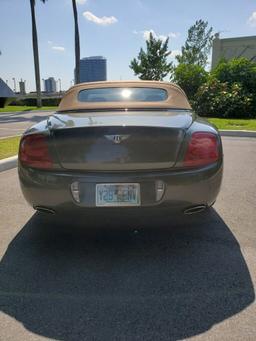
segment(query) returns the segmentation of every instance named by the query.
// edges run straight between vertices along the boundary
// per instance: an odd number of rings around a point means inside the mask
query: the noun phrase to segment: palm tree
[[[75,33],[75,84],[79,83],[80,81],[80,44],[79,33],[78,18],[77,11],[76,0],[72,0],[73,10],[74,19]]]
[[[39,59],[38,44],[37,31],[35,13],[35,0],[30,0],[31,13],[32,25],[32,35],[33,51],[34,59],[35,79],[36,84],[37,100],[37,107],[41,107],[42,106],[41,93],[40,74]],[[45,3],[46,0],[40,0],[44,3]]]

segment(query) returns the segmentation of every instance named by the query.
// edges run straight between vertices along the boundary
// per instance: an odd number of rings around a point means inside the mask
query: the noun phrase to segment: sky
[[[216,32],[220,32],[221,38],[256,35],[256,0],[110,0],[77,0],[80,32],[81,58],[88,56],[101,55],[107,58],[107,74],[108,80],[117,80],[136,79],[128,65],[132,59],[137,56],[141,47],[145,47],[145,41],[150,31],[162,39],[169,36],[169,49],[172,53],[170,59],[174,60],[185,41],[188,28],[199,19],[207,20]],[[39,47],[41,80],[52,76],[56,79],[61,79],[62,89],[68,89],[74,77],[74,28],[72,6],[72,0],[48,0],[44,5],[40,0],[36,0],[36,12]],[[29,92],[35,89],[33,57],[31,33],[31,21],[29,0],[0,0],[0,76],[4,81],[8,80],[9,87],[13,88],[13,78],[26,80],[26,87]]]

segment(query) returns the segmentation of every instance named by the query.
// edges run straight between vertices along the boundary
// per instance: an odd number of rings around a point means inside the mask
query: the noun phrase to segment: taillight
[[[212,133],[202,132],[196,132],[192,134],[192,135],[188,145],[184,160],[184,166],[189,167],[195,167],[208,165],[217,161],[219,157],[219,145],[218,141],[217,136]]]
[[[48,145],[46,136],[41,134],[34,134],[23,137],[20,143],[19,154],[19,160],[23,165],[35,168],[45,169],[49,169],[53,167],[53,162],[51,157],[49,153]]]

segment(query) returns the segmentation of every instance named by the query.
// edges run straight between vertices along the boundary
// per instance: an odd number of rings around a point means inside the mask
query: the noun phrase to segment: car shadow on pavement
[[[102,217],[88,217],[83,226],[76,227],[70,222],[62,222],[55,218],[35,214],[20,231],[10,244],[0,263],[0,310],[23,324],[30,332],[57,340],[179,340],[205,332],[214,325],[240,312],[253,302],[255,297],[252,281],[238,243],[228,227],[213,208],[197,216],[188,216],[179,220],[169,217],[165,220],[158,217],[137,218],[129,217],[130,221],[104,217],[104,229],[102,225]],[[128,227],[133,226],[137,231]]]

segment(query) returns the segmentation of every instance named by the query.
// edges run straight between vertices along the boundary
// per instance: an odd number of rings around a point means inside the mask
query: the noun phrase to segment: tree
[[[243,90],[244,94],[252,99],[251,103],[253,108],[249,111],[256,113],[256,63],[246,58],[240,57],[242,58],[235,58],[231,60],[227,61],[223,59],[218,64],[215,68],[211,73],[211,77],[217,79],[222,83],[226,83],[230,86],[236,83],[240,85]]]
[[[197,93],[193,102],[193,107],[197,114],[201,116],[213,117],[230,118],[252,118],[256,117],[255,105],[253,105],[254,98],[252,93],[247,92],[240,83],[235,83],[230,84],[221,82],[215,78],[210,78],[207,82],[200,87]]]
[[[34,60],[35,78],[37,97],[37,107],[41,107],[42,105],[41,92],[41,85],[39,59],[38,44],[37,31],[35,13],[35,0],[30,0],[31,13],[32,27],[32,38],[33,52]],[[44,3],[45,3],[46,0],[40,0]]]
[[[242,58],[235,58],[231,60],[227,61],[222,59],[211,73],[213,77],[217,79],[221,82],[226,82],[231,85],[235,82],[240,83],[246,91],[250,92],[255,94],[256,84],[256,63],[245,58],[241,57]]]
[[[208,77],[208,73],[202,66],[193,64],[179,64],[174,70],[172,78],[172,80],[180,86],[185,92],[188,98],[188,99],[193,100],[199,88],[207,81]]]
[[[76,0],[72,0],[73,10],[74,19],[75,33],[75,84],[79,83],[80,81],[80,43],[79,32],[78,19],[76,3]]]
[[[172,68],[172,62],[168,62],[167,59],[171,52],[168,49],[168,45],[169,37],[164,42],[160,39],[155,38],[151,32],[149,38],[146,42],[146,53],[141,47],[138,57],[133,59],[130,64],[130,68],[133,70],[135,75],[139,75],[139,78],[143,80],[161,80],[165,77],[171,72]]]
[[[200,19],[194,25],[189,28],[188,32],[188,36],[184,46],[182,46],[182,51],[181,55],[176,56],[177,62],[184,64],[196,64],[204,67],[206,66],[209,52],[212,45],[213,37],[213,27],[208,28],[208,22]]]

